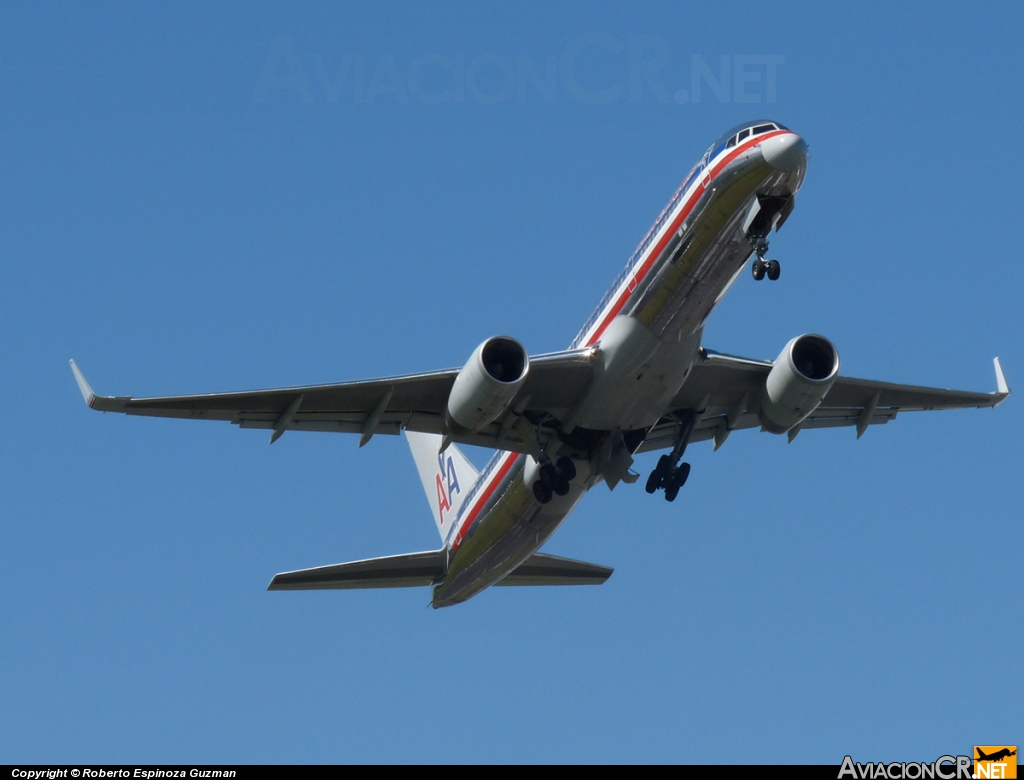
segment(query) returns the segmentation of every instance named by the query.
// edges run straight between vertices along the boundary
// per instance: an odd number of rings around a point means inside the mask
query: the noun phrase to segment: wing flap
[[[353,589],[413,587],[427,586],[443,580],[447,566],[447,550],[442,550],[414,553],[363,560],[294,571],[277,574],[268,586],[268,590]]]
[[[591,563],[539,553],[534,553],[508,575],[495,584],[501,586],[583,585],[598,585],[604,583],[615,569]]]

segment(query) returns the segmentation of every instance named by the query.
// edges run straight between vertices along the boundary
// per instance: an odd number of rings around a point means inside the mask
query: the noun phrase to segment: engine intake
[[[506,409],[525,381],[529,367],[529,357],[522,345],[514,339],[503,336],[487,339],[476,348],[454,382],[449,396],[446,415],[446,424],[450,430],[461,433],[475,432],[497,419]]]
[[[761,394],[760,422],[765,429],[776,434],[786,433],[801,422],[818,407],[830,389],[838,373],[840,361],[837,351],[830,341],[820,335],[808,334],[793,339],[784,348],[769,373]]]

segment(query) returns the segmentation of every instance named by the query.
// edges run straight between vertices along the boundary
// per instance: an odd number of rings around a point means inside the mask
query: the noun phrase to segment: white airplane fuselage
[[[167,418],[218,420],[269,432],[271,445],[289,430],[358,434],[361,447],[378,434],[405,435],[441,540],[441,548],[282,572],[272,578],[267,590],[433,587],[433,607],[462,603],[490,586],[597,585],[611,577],[611,567],[538,552],[589,489],[603,480],[609,489],[640,478],[632,468],[636,453],[666,449],[645,481],[646,492],[673,502],[690,475],[690,465],[682,460],[688,443],[712,440],[718,449],[733,431],[756,428],[791,440],[803,430],[848,427],[860,438],[871,426],[886,424],[902,412],[996,407],[1011,393],[998,357],[993,360],[997,391],[986,393],[903,384],[840,375],[839,352],[826,337],[808,333],[789,340],[774,362],[707,351],[701,344],[705,322],[749,261],[755,280],[780,278],[779,262],[765,259],[767,237],[788,219],[805,176],[807,155],[803,139],[779,124],[765,120],[743,124],[719,138],[694,167],[567,350],[532,356],[514,338],[494,335],[479,344],[463,367],[374,379],[236,392],[144,397],[96,395],[73,359],[71,369],[86,406],[97,411]],[[497,451],[480,474],[457,445],[478,445]]]
[[[806,146],[798,135],[773,122],[748,123],[724,135],[707,151],[676,193],[570,347],[594,349],[596,374],[591,386],[562,422],[563,432],[634,432],[648,429],[670,410],[670,403],[684,385],[699,352],[705,321],[743,270],[755,250],[754,242],[787,218],[806,171]],[[547,541],[591,486],[605,478],[606,458],[579,462],[568,493],[541,504],[524,478],[531,465],[531,456],[513,452],[497,452],[487,465],[447,531],[448,569],[444,581],[434,587],[432,605],[438,608],[463,602],[508,575]],[[639,442],[624,442],[619,435],[619,446],[633,451]],[[603,451],[614,455],[613,439]]]

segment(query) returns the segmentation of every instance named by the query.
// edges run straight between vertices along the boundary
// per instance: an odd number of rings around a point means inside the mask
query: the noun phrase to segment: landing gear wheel
[[[543,482],[550,492],[553,488],[559,480],[557,471],[549,462],[540,468],[538,482]]]
[[[767,270],[767,266],[765,262],[759,258],[757,258],[753,261],[752,268],[752,273],[753,277],[757,282],[763,279]]]
[[[769,280],[773,281],[778,280],[781,270],[780,263],[776,260],[771,260],[767,262],[767,275]]]
[[[689,463],[683,462],[675,473],[666,480],[665,491],[665,497],[667,501],[671,502],[675,500],[680,490],[684,485],[689,475],[691,467]]]
[[[672,465],[672,458],[668,455],[662,455],[659,460],[657,465],[648,478],[645,489],[649,493],[653,494],[658,489],[662,487],[666,476],[668,475]]]
[[[690,473],[691,465],[687,462],[681,463],[673,481],[673,484],[680,488],[684,486]]]
[[[660,488],[665,489],[665,499],[670,502],[674,501],[689,476],[691,468],[690,463],[680,462],[696,423],[702,413],[692,410],[688,410],[677,414],[676,423],[676,431],[673,437],[673,447],[671,453],[661,456],[656,467],[647,480],[646,489],[648,493],[654,493]],[[761,267],[762,276],[766,266],[759,257],[755,262],[754,269]]]
[[[566,456],[564,456],[559,458],[556,464],[557,471],[563,476],[566,482],[571,482],[577,476],[577,471],[574,463],[572,459]]]
[[[539,479],[533,483],[533,492],[537,501],[542,504],[546,504],[550,502],[552,498],[552,488],[543,479]]]

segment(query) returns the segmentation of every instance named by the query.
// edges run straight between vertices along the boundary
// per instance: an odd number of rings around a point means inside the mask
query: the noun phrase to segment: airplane
[[[271,445],[289,430],[354,433],[363,447],[375,434],[406,434],[441,540],[440,549],[280,573],[271,579],[269,590],[336,589],[431,586],[434,609],[464,602],[491,586],[601,584],[613,569],[538,552],[589,490],[602,481],[611,489],[637,481],[635,454],[666,449],[646,481],[646,491],[674,502],[691,468],[682,458],[689,443],[712,440],[717,451],[735,430],[757,428],[792,440],[804,430],[847,426],[860,438],[871,425],[885,424],[904,411],[998,406],[1010,393],[999,359],[994,360],[997,388],[993,393],[955,391],[841,377],[836,347],[822,335],[804,334],[790,340],[773,363],[718,353],[701,345],[705,322],[750,261],[754,280],[779,279],[780,262],[766,258],[769,235],[788,222],[807,169],[807,145],[799,135],[778,122],[757,119],[728,130],[709,147],[680,186],[566,351],[532,356],[511,336],[495,336],[480,343],[462,368],[357,382],[245,392],[150,398],[96,396],[73,360],[71,366],[87,406],[95,410],[140,415],[229,421],[241,427],[271,430]],[[489,447],[494,455],[479,473],[457,445]]]
[[[1011,750],[1007,748],[1003,748],[990,755],[986,755],[980,748],[976,748],[977,755],[976,760],[981,761],[990,761],[997,762],[1005,758],[1017,755],[1016,754],[1016,750]]]

